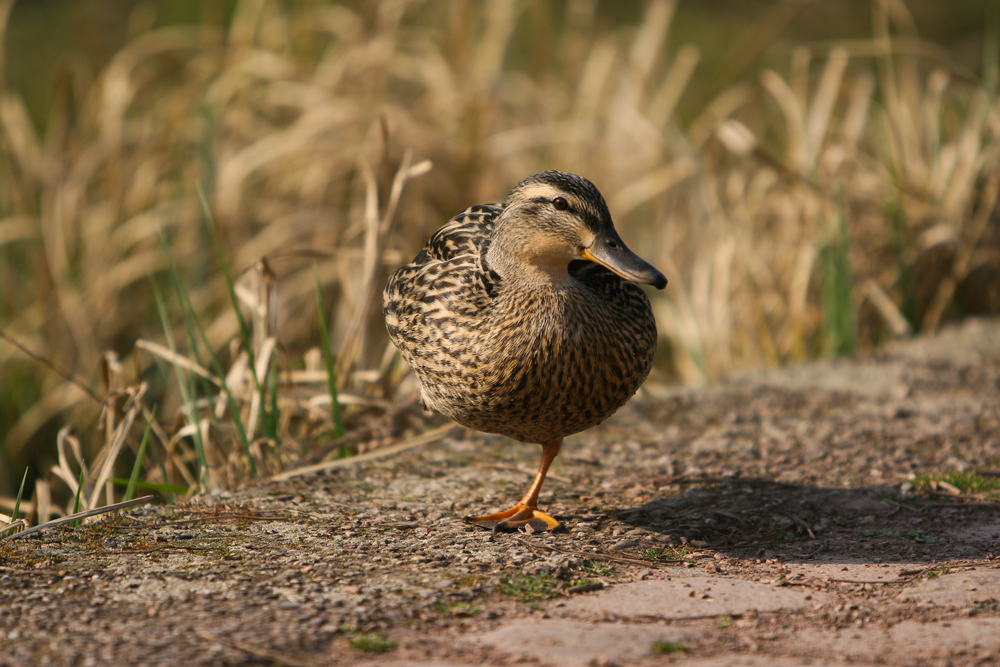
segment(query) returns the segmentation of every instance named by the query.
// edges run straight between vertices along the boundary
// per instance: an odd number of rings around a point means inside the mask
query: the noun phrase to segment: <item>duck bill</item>
[[[662,290],[667,284],[667,278],[654,267],[631,251],[622,241],[614,229],[607,229],[600,233],[589,248],[585,248],[582,253],[584,258],[599,264],[626,280],[636,283],[650,285]]]

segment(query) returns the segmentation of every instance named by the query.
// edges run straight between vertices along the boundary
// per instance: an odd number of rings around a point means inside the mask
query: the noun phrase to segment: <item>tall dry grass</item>
[[[16,91],[0,90],[0,281],[0,327],[4,333],[112,399],[101,405],[79,387],[0,340],[0,376],[27,401],[4,431],[6,461],[25,461],[25,447],[56,447],[38,439],[54,423],[77,424],[80,434],[60,433],[56,472],[37,477],[34,506],[38,520],[62,511],[48,493],[51,483],[72,488],[84,459],[90,460],[88,503],[116,499],[108,480],[123,451],[137,451],[141,419],[159,404],[155,440],[143,464],[147,482],[194,490],[227,486],[331,454],[380,444],[424,427],[419,414],[406,408],[408,381],[385,336],[377,296],[388,272],[413,255],[434,228],[469,204],[502,199],[510,186],[531,172],[553,167],[584,174],[600,186],[625,240],[670,278],[666,295],[652,295],[661,334],[660,377],[700,383],[735,371],[872,346],[890,336],[932,330],[979,298],[978,308],[996,311],[999,236],[995,209],[1000,175],[996,32],[991,33],[981,75],[961,71],[917,36],[905,6],[897,0],[875,0],[871,40],[797,47],[786,73],[758,71],[718,94],[687,124],[677,122],[677,104],[696,83],[699,49],[673,40],[671,0],[649,0],[641,24],[613,28],[598,19],[596,2],[570,0],[559,17],[541,2],[384,2],[349,5],[242,0],[229,26],[141,30],[92,82],[82,75],[61,80],[43,136],[38,136]],[[326,372],[319,355],[314,270],[327,304],[347,436],[333,434]],[[0,474],[0,495],[10,495],[23,469]],[[168,329],[158,328],[156,294],[165,295]],[[223,276],[226,266],[237,275],[235,309]],[[218,261],[211,230],[218,230],[224,263]],[[190,324],[192,315],[204,326],[204,341]],[[241,340],[241,313],[253,331]]]

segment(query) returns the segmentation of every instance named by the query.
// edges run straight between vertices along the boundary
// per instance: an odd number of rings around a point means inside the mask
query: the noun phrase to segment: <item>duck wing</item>
[[[417,256],[412,263],[416,265],[437,261],[447,261],[463,255],[482,255],[488,247],[497,218],[503,209],[503,204],[483,204],[470,207],[455,217],[436,232]]]
[[[462,338],[471,334],[482,325],[481,314],[491,300],[499,276],[488,268],[483,258],[497,218],[504,207],[499,204],[486,204],[471,207],[454,218],[435,233],[413,261],[393,272],[383,291],[383,310],[388,331],[394,343],[411,365],[420,365],[414,358],[431,349],[444,349],[467,344]]]

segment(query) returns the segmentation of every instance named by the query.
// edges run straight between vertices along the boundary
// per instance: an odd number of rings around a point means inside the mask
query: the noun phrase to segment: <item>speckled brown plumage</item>
[[[382,299],[389,336],[418,377],[424,404],[468,427],[542,445],[597,425],[621,407],[636,391],[650,371],[656,344],[656,328],[648,298],[640,287],[615,274],[623,271],[632,279],[663,287],[664,277],[629,251],[616,234],[606,204],[594,185],[581,177],[560,172],[545,172],[529,177],[516,186],[505,205],[491,204],[470,207],[436,232],[414,260],[391,275]],[[616,272],[581,257],[597,252]]]

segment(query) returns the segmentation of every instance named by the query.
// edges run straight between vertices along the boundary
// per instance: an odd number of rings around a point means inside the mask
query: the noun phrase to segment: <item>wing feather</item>
[[[488,245],[496,220],[503,208],[502,204],[484,204],[470,207],[452,219],[435,233],[414,260],[413,264],[421,264],[437,261],[446,261],[462,255],[480,255]]]
[[[484,257],[497,217],[504,207],[500,203],[471,206],[439,229],[430,239],[413,261],[394,272],[387,283],[383,295],[383,307],[390,336],[406,356],[407,347],[399,344],[408,338],[413,345],[420,336],[436,336],[435,327],[429,326],[429,320],[447,316],[466,319],[466,326],[471,326],[469,319],[489,303],[498,276],[487,268]]]

